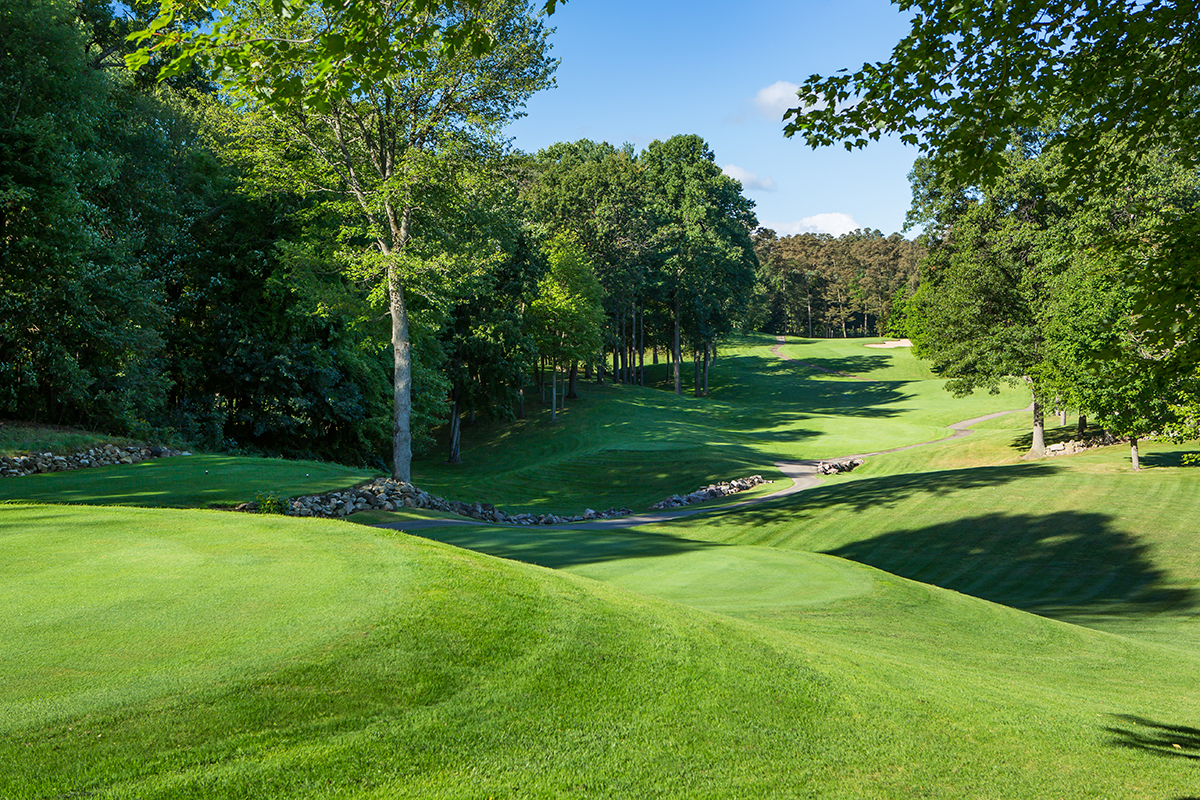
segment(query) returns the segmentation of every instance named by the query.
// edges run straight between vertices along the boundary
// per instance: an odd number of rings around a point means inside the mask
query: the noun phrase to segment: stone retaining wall
[[[488,504],[447,500],[430,494],[410,484],[387,478],[379,478],[353,489],[294,498],[287,502],[285,513],[293,516],[339,518],[364,510],[392,511],[401,508],[421,508],[451,513],[481,521],[502,524],[526,525],[555,524],[625,516],[633,512],[627,508],[598,511],[587,509],[580,515],[562,516],[550,514],[508,514]],[[244,504],[239,510],[255,510],[252,504]]]
[[[19,456],[0,456],[0,477],[17,477],[26,475],[123,464],[131,464],[158,458],[191,454],[167,448],[147,445],[119,447],[109,444],[65,456],[47,453]]]

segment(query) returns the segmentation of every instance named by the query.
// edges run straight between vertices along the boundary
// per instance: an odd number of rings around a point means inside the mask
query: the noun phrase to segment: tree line
[[[1133,469],[1138,469],[1138,440],[1155,434],[1183,441],[1200,435],[1200,382],[1194,358],[1194,336],[1179,328],[1162,337],[1146,322],[1146,286],[1158,286],[1158,272],[1194,255],[1172,253],[1171,219],[1200,203],[1200,174],[1167,151],[1153,150],[1109,154],[1136,162],[1136,179],[1085,193],[1069,182],[1061,151],[1044,146],[1058,131],[1039,127],[1017,133],[1003,153],[1002,170],[989,184],[966,184],[927,159],[919,159],[912,175],[915,201],[909,218],[924,225],[929,253],[921,268],[918,287],[906,303],[905,329],[920,356],[931,359],[934,371],[948,379],[947,389],[961,395],[979,388],[993,390],[1003,381],[1024,383],[1031,389],[1033,415],[1031,453],[1040,455],[1044,447],[1044,415],[1051,408],[1079,408],[1081,432],[1091,419],[1130,444]],[[1116,151],[1126,146],[1110,138],[1108,145]]]
[[[488,47],[454,46],[432,36],[402,64],[375,60],[379,72],[310,92],[320,58],[279,74],[280,64],[247,65],[235,79],[213,59],[184,58],[186,41],[138,55],[125,36],[154,23],[156,6],[133,2],[117,17],[109,4],[29,0],[0,9],[0,106],[0,231],[0,413],[53,423],[93,425],[136,436],[175,435],[203,447],[375,463],[390,449],[392,474],[408,479],[412,452],[430,448],[436,427],[451,422],[449,459],[459,458],[460,418],[522,415],[524,387],[547,379],[555,409],[583,372],[605,380],[644,381],[644,353],[662,353],[673,363],[675,391],[682,391],[679,362],[690,353],[704,375],[720,337],[746,320],[756,278],[753,204],[719,168],[707,143],[692,134],[652,143],[643,151],[582,140],[526,155],[506,148],[500,130],[553,74],[544,25],[525,3],[501,0],[469,4],[443,19],[442,31],[467,30],[460,15],[487,18]],[[312,41],[358,53],[348,38],[338,46],[320,14],[282,16],[267,2],[241,4],[223,29],[256,41]]]
[[[770,229],[759,229],[755,234],[755,247],[760,263],[760,287],[755,310],[761,315],[756,321],[763,331],[821,338],[902,335],[906,300],[918,283],[918,267],[926,251],[922,245],[897,234],[886,236],[876,230],[857,230],[838,237],[821,233],[809,233],[780,237]]]

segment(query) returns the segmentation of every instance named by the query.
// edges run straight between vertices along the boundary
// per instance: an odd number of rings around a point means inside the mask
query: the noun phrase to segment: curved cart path
[[[970,435],[974,425],[1020,411],[1020,409],[996,412],[947,425],[953,432],[950,436],[884,450],[817,460],[776,461],[775,465],[792,483],[775,491],[744,500],[716,505],[702,504],[661,511],[646,512],[623,517],[555,525],[517,526],[466,519],[427,519],[388,523],[375,523],[374,527],[408,531],[458,525],[547,529],[593,530],[618,529],[663,522],[704,513],[720,512],[752,505],[793,494],[819,485],[822,481],[817,471],[817,465],[823,462],[856,459],[922,447]],[[778,352],[785,339],[780,336],[776,339],[781,343],[771,348],[771,352],[785,360],[796,361]],[[847,377],[858,377],[829,370],[804,362],[797,362],[819,370]]]

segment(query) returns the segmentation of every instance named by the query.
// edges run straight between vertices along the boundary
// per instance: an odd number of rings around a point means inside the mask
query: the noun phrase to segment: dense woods
[[[0,240],[4,262],[0,348],[0,413],[47,422],[96,426],[140,436],[175,437],[206,448],[315,456],[382,465],[403,421],[412,449],[428,450],[436,427],[451,422],[449,459],[459,459],[459,419],[523,414],[525,386],[545,382],[569,399],[582,371],[606,380],[643,382],[644,352],[696,359],[702,376],[721,336],[746,323],[755,279],[753,207],[697,135],[652,143],[643,154],[595,142],[563,143],[531,156],[507,149],[498,130],[551,75],[543,27],[525,5],[499,2],[478,11],[507,21],[502,41],[486,54],[430,49],[428,60],[351,94],[266,98],[250,83],[211,82],[201,59],[161,83],[154,78],[169,52],[132,71],[122,62],[126,33],[147,20],[113,18],[110,7],[51,1],[6,4],[0,93],[9,113],[0,124]],[[247,3],[240,24],[279,35],[268,9]]]
[[[755,247],[760,263],[760,313],[766,315],[757,322],[767,331],[813,337],[882,336],[902,332],[906,299],[915,291],[918,279],[918,266],[925,251],[924,247],[897,234],[885,237],[880,231],[860,230],[839,237],[813,233],[779,237],[772,230],[760,229],[755,233]]]

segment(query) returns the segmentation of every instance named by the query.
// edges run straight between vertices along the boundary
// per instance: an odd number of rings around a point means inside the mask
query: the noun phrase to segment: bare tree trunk
[[[699,349],[693,348],[694,391],[694,397],[701,397],[701,370],[700,361],[701,357]]]
[[[644,325],[644,305],[639,316],[639,323],[638,327],[639,333],[638,360],[638,386],[644,386],[645,382],[644,378],[645,374],[644,365],[645,344]]]
[[[704,352],[704,365],[703,388],[703,393],[706,398],[709,394],[709,369],[712,359],[712,351],[711,344],[706,342]]]
[[[1041,457],[1045,451],[1044,414],[1040,401],[1035,392],[1033,393],[1033,420],[1032,443],[1028,455],[1035,457]]]
[[[523,383],[522,379],[522,384],[518,389],[518,403],[517,418],[521,420],[526,419],[525,400]]]
[[[652,365],[658,365],[659,361],[659,354],[657,345],[654,345],[652,351]]]
[[[626,351],[627,347],[625,332],[625,317],[621,315],[619,325],[619,338],[617,346],[617,353],[619,357],[619,365],[617,369],[619,380],[622,384],[628,382],[628,378],[626,370],[627,364],[627,355]]]
[[[551,367],[551,390],[552,422],[556,421],[557,417],[557,382],[556,384],[557,372],[556,365],[552,364]]]
[[[391,338],[394,354],[393,397],[393,445],[392,476],[395,480],[411,483],[411,470],[412,448],[410,423],[412,402],[411,393],[412,366],[407,314],[402,288],[393,259],[388,259],[388,276],[389,302],[392,325]],[[410,216],[409,210],[405,209],[402,219],[402,239],[406,239]]]
[[[681,356],[681,303],[679,295],[677,290],[674,306],[673,360],[674,362],[674,390],[676,395],[682,395],[682,387],[680,366]]]
[[[1138,440],[1137,436],[1131,436],[1129,439],[1131,456],[1132,471],[1140,471]]]
[[[612,370],[613,376],[613,382],[614,384],[619,382],[620,375],[619,356],[619,351],[620,349],[619,344],[614,344],[613,349],[613,366]]]
[[[1065,426],[1066,424],[1067,411],[1065,407],[1060,407],[1059,412],[1060,426]]]
[[[455,385],[452,394],[452,405],[450,418],[448,463],[455,464],[461,463],[460,443],[461,429],[460,389]]]
[[[1088,425],[1086,415],[1080,412],[1078,419],[1077,429],[1076,431],[1077,435],[1081,435],[1085,433]]]
[[[578,399],[577,391],[578,377],[578,361],[572,361],[569,375],[568,390],[566,396],[567,399]]]

